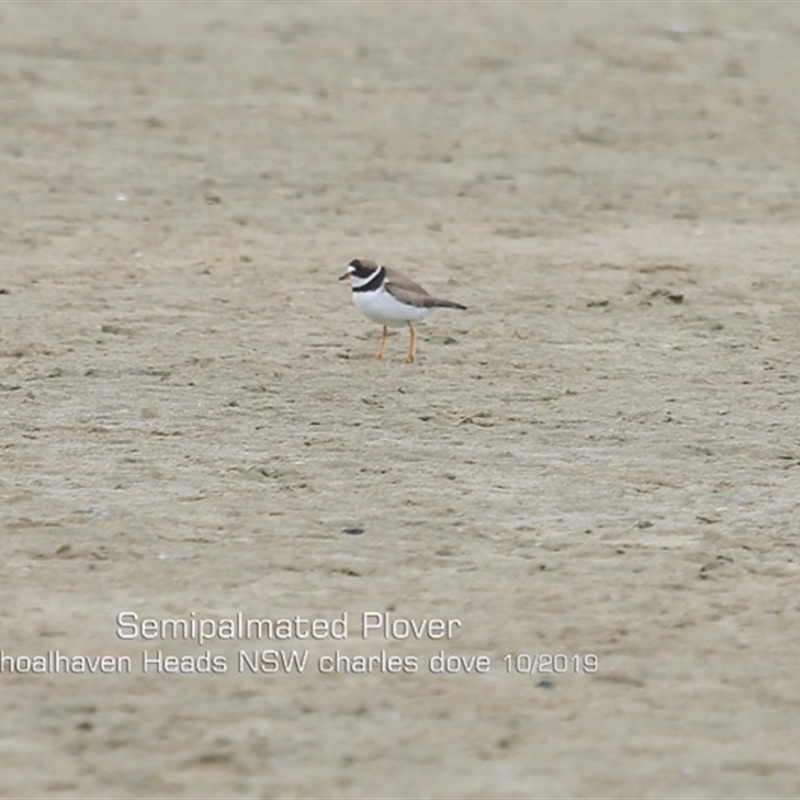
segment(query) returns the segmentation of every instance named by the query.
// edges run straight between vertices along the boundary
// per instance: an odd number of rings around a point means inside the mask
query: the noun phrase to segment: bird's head
[[[351,284],[355,286],[363,284],[373,277],[380,268],[376,262],[368,259],[354,259],[348,265],[347,270],[344,274],[340,276],[339,280],[350,278]]]

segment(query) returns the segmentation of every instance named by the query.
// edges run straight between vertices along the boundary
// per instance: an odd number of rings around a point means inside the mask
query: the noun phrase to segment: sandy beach
[[[253,3],[116,1],[0,3],[0,253],[0,798],[795,798],[800,796],[800,553],[800,416],[798,409],[800,154],[800,4],[779,2]],[[419,329],[416,364],[403,363],[408,333],[393,331],[382,363],[373,359],[381,328],[357,313],[341,273],[352,258],[374,258],[469,310],[438,310]]]

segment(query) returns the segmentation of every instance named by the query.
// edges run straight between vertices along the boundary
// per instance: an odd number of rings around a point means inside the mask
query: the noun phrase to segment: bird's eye
[[[358,259],[353,259],[348,266],[354,269],[359,269],[362,265],[361,266],[361,261]]]

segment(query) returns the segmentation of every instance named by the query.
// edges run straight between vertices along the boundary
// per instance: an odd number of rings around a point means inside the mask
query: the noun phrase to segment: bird
[[[353,303],[368,319],[383,325],[382,339],[374,358],[378,360],[383,359],[389,327],[398,327],[408,323],[410,335],[409,347],[405,360],[408,364],[414,362],[416,349],[416,332],[413,323],[423,321],[434,308],[440,307],[466,310],[466,306],[452,301],[435,298],[419,285],[402,273],[379,264],[373,260],[356,258],[350,262],[345,273],[338,280],[350,279]]]

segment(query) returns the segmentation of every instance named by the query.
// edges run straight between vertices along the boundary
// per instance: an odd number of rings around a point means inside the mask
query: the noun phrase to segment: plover
[[[374,358],[379,360],[383,358],[389,327],[398,327],[408,323],[410,334],[409,348],[405,360],[410,363],[414,361],[416,345],[416,334],[413,323],[422,321],[428,316],[433,308],[442,307],[465,310],[467,306],[451,301],[435,298],[419,285],[403,274],[366,259],[354,259],[348,266],[347,271],[339,280],[350,279],[354,305],[370,320],[383,325],[382,339]]]

